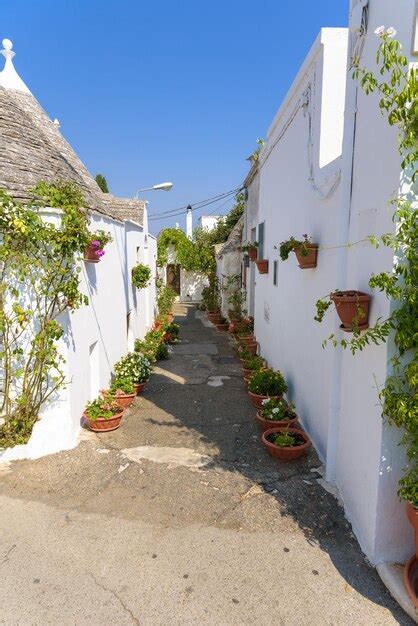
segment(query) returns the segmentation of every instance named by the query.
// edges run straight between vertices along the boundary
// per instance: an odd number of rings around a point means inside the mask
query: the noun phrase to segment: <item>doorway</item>
[[[176,264],[167,264],[166,275],[167,285],[175,291],[177,295],[180,295],[180,265]]]

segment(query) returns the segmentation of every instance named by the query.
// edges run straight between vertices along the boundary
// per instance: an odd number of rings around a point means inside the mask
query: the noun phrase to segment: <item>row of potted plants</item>
[[[269,454],[276,459],[288,461],[298,458],[306,452],[311,444],[310,439],[298,424],[298,419],[294,406],[288,403],[283,396],[287,390],[287,384],[282,374],[278,371],[268,368],[264,359],[257,355],[258,343],[253,333],[254,327],[254,322],[252,318],[234,318],[228,323],[218,310],[208,311],[208,318],[221,332],[228,329],[235,339],[236,345],[236,353],[242,364],[245,383],[252,403],[257,410],[256,418],[261,430],[261,439]]]
[[[251,402],[257,410],[256,419],[261,431],[261,439],[268,453],[277,460],[290,461],[300,457],[307,451],[311,444],[310,439],[298,424],[298,417],[295,411],[295,407],[283,397],[287,390],[287,384],[281,372],[268,368],[264,359],[260,356],[254,355],[246,343],[237,335],[237,354],[242,363],[244,378]]]
[[[114,375],[109,389],[102,390],[97,398],[87,404],[84,413],[85,421],[91,430],[97,432],[107,432],[119,428],[124,412],[132,403],[137,395],[141,394],[150,376],[152,369],[152,364],[159,360],[169,358],[169,344],[177,341],[179,334],[179,325],[174,323],[172,314],[160,315],[157,319],[153,328],[145,335],[144,339],[135,341],[135,351],[127,354],[120,359],[114,366]]]
[[[145,356],[137,352],[131,352],[122,357],[114,366],[114,376],[109,389],[102,390],[97,398],[87,404],[84,413],[84,417],[90,429],[96,432],[107,432],[119,428],[124,412],[132,403],[137,395],[141,393],[151,374],[151,364]]]

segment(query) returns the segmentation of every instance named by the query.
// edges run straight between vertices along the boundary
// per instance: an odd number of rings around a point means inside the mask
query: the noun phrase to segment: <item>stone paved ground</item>
[[[305,460],[279,465],[264,452],[243,383],[239,364],[233,356],[229,336],[216,331],[191,307],[177,306],[182,338],[169,361],[160,363],[144,395],[136,400],[118,431],[98,436],[87,432],[77,449],[33,461],[14,462],[0,477],[0,623],[10,625],[105,625],[109,624],[284,625],[383,625],[412,623],[389,596],[374,570],[368,566],[335,499],[317,483],[319,461],[312,450]]]

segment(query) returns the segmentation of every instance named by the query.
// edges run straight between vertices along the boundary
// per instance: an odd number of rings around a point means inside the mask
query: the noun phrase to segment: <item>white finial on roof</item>
[[[3,69],[0,73],[0,86],[5,88],[24,92],[30,94],[31,92],[19,76],[16,71],[13,64],[13,58],[16,53],[12,50],[13,46],[12,40],[7,39],[2,40],[3,48],[0,52],[5,58],[5,64]]]
[[[60,123],[58,119],[56,117],[53,122],[54,126],[58,129],[60,128]]]

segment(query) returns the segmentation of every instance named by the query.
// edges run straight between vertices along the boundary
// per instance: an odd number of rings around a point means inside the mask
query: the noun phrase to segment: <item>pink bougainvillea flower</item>
[[[96,240],[92,240],[90,244],[92,247],[99,248],[101,244],[100,245],[100,241]]]
[[[102,249],[100,249],[95,251],[96,256],[101,257],[105,254],[105,251]]]

